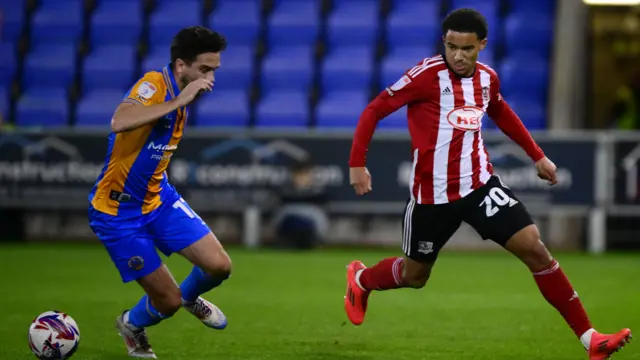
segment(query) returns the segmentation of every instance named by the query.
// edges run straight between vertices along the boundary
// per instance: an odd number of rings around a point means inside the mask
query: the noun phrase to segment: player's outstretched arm
[[[111,121],[112,131],[116,133],[121,132],[130,131],[153,122],[171,112],[192,102],[199,93],[212,90],[213,83],[205,79],[198,79],[188,84],[176,98],[167,102],[162,102],[162,97],[157,101],[152,101],[156,97],[155,90],[145,90],[145,86],[150,86],[155,89],[154,85],[142,83],[139,88],[138,93],[143,93],[138,95],[138,99],[145,101],[125,102],[119,105]],[[151,96],[146,100],[144,97],[144,91],[149,91]]]

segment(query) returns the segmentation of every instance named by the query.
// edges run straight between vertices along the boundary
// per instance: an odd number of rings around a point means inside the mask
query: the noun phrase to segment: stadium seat
[[[440,2],[433,0],[404,0],[397,2],[387,19],[386,34],[386,40],[387,46],[416,46],[434,43],[439,40],[441,36],[439,18],[439,12]]]
[[[225,89],[221,89],[205,95],[199,99],[195,106],[195,113],[196,125],[199,127],[242,127],[247,126],[251,116],[249,98],[246,91],[230,91]]]
[[[217,6],[211,14],[209,18],[209,24],[211,28],[222,33],[225,37],[231,46],[230,47],[241,45],[254,45],[258,39],[261,26],[261,5],[259,1],[253,0],[234,0],[236,1],[217,2]]]
[[[34,88],[23,93],[16,106],[16,125],[25,127],[34,126],[47,127],[64,126],[68,126],[68,115],[69,109],[68,98],[66,90],[62,88],[52,88],[48,89],[40,88]]]
[[[369,47],[343,47],[339,48],[334,48],[325,58],[321,67],[323,91],[328,92],[337,90],[362,89],[369,89],[372,82],[372,75],[374,68],[373,62],[374,58],[374,51]]]
[[[282,127],[305,128],[308,126],[309,118],[309,110],[307,93],[304,91],[289,91],[275,92],[270,93],[259,102],[256,111],[256,127]]]
[[[144,73],[157,69],[160,69],[170,63],[170,45],[166,44],[165,46],[157,46],[150,52],[146,55],[141,65],[141,72]]]
[[[301,47],[282,47],[272,48],[268,54],[263,58],[261,77],[261,88],[266,92],[273,90],[302,90],[307,91],[312,83],[314,76],[313,48],[310,46],[303,46]]]
[[[411,47],[396,47],[382,59],[379,73],[380,77],[379,81],[380,89],[383,89],[393,84],[400,79],[405,72],[415,66],[425,58],[436,55],[430,46],[413,46]]]
[[[79,101],[76,110],[76,119],[75,126],[84,127],[100,127],[109,128],[114,111],[123,98],[125,93],[124,91],[110,90],[96,90],[86,93]]]
[[[267,22],[267,36],[268,46],[314,45],[319,35],[321,26],[319,1],[312,0],[310,1],[284,1],[276,5]]]
[[[514,12],[539,14],[543,14],[552,17],[555,11],[557,0],[512,0],[508,2],[509,6],[509,11]]]
[[[541,101],[545,98],[549,81],[549,62],[535,53],[527,52],[521,52],[505,58],[500,64],[498,73],[500,74],[501,84],[501,91],[505,96],[512,95],[521,95],[529,97],[536,101]]]
[[[3,118],[8,118],[10,104],[9,97],[9,92],[7,88],[0,87],[0,113]]]
[[[500,5],[500,0],[452,0],[450,3],[451,7],[447,13],[458,8],[471,8],[477,10],[486,18],[489,29],[489,38],[496,39],[502,34],[502,30],[500,26],[501,20],[499,15]]]
[[[504,36],[506,52],[508,54],[514,52],[525,51],[532,51],[537,53],[546,58],[549,56],[553,39],[554,26],[552,17],[544,15],[525,13],[514,13],[507,16],[504,22]]]
[[[330,47],[345,45],[363,45],[374,46],[378,38],[380,26],[379,21],[380,6],[378,0],[355,0],[351,1],[340,2],[335,5],[327,20],[327,40]]]
[[[135,1],[126,1],[120,0],[115,2],[109,1],[104,1],[100,3],[93,14],[91,25],[91,41],[92,45],[120,44],[121,45],[135,45],[139,40],[142,33],[143,23],[142,7],[140,3]]]
[[[328,93],[320,99],[316,108],[316,126],[319,128],[352,128],[356,126],[362,112],[365,108],[368,102],[368,93],[366,90],[356,91],[351,90],[349,91],[337,91]]]
[[[47,45],[43,44],[36,47],[28,54],[27,54],[22,75],[22,86],[25,88],[57,88],[62,87],[67,88],[74,81],[76,62],[76,48],[72,45]]]
[[[254,49],[253,46],[245,46],[240,45],[236,46],[231,46],[222,54],[221,67],[215,74],[215,85],[217,89],[230,90],[240,90],[247,91],[251,88],[255,73]]]
[[[17,43],[17,42],[21,35],[24,27],[26,16],[26,3],[22,0],[5,0],[0,2],[0,42]]]
[[[48,2],[40,6],[34,13],[31,23],[31,36],[32,44],[36,45],[43,44],[51,45],[53,44],[76,45],[80,39],[84,30],[83,11],[82,3],[73,1],[57,3],[59,2]]]
[[[161,43],[170,43],[179,30],[189,26],[202,25],[202,21],[201,17],[202,11],[202,7],[200,1],[186,0],[185,1],[165,2],[159,4],[154,12],[150,15],[149,24],[149,42],[152,43],[156,42]]]
[[[132,46],[122,45],[108,45],[95,48],[87,57],[84,62],[83,69],[82,82],[83,92],[89,92],[98,89],[111,89],[123,92],[133,84],[136,64],[135,63],[136,58],[135,53],[136,49]]]
[[[8,88],[14,78],[17,67],[17,62],[15,50],[15,46],[13,44],[5,43],[0,43],[0,54],[3,54],[0,57],[0,88]]]
[[[493,68],[494,67],[496,66],[495,54],[493,50],[495,48],[492,46],[487,46],[484,50],[480,51],[477,61],[478,61]]]
[[[526,127],[531,130],[544,129],[546,126],[546,118],[545,103],[540,101],[536,101],[527,96],[515,95],[509,96],[505,96],[505,99],[520,118]]]

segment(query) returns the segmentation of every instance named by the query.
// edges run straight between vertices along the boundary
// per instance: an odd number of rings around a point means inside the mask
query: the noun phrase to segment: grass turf
[[[558,313],[544,301],[526,268],[506,253],[480,253],[474,254],[443,252],[427,286],[422,290],[405,289],[373,293],[365,323],[358,328],[348,324],[343,309],[345,265],[354,257],[370,264],[395,253],[367,250],[327,250],[304,253],[266,251],[252,252],[231,248],[230,254],[234,262],[233,276],[220,287],[207,294],[206,298],[219,305],[231,322],[225,331],[210,330],[184,311],[147,331],[159,359],[278,359],[312,360],[427,359],[435,360],[536,359],[540,360],[587,359],[586,354]],[[114,319],[124,309],[133,305],[142,294],[136,284],[123,285],[104,250],[100,246],[80,245],[15,245],[0,247],[1,281],[3,288],[0,303],[7,312],[0,330],[0,360],[34,359],[27,345],[27,329],[34,316],[49,309],[58,309],[69,313],[79,323],[82,339],[75,359],[127,359],[124,344],[114,331]],[[556,254],[558,259],[583,300],[594,324],[600,331],[611,332],[627,326],[640,333],[640,254],[595,257],[573,254]],[[180,282],[190,272],[190,265],[177,255],[166,260]],[[632,343],[613,359],[640,359],[640,345]]]

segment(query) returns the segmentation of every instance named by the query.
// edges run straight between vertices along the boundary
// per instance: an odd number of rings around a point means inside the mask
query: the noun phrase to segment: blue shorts
[[[104,245],[120,273],[123,282],[129,282],[145,276],[158,269],[163,264],[156,248],[167,256],[171,254],[182,250],[206,236],[210,231],[209,227],[190,207],[181,197],[178,201],[164,203],[157,209],[148,214],[132,218],[123,218],[103,213],[90,206],[89,211],[89,219],[90,227]]]

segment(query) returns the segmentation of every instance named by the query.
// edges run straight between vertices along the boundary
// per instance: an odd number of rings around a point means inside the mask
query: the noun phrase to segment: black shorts
[[[403,251],[407,257],[420,262],[429,262],[435,260],[439,252],[458,229],[463,221],[470,225],[485,240],[489,239],[503,246],[514,235],[522,229],[534,223],[532,218],[524,206],[515,196],[509,188],[505,186],[495,174],[486,184],[465,197],[452,203],[440,204],[419,204],[410,198],[406,206],[403,219]]]

